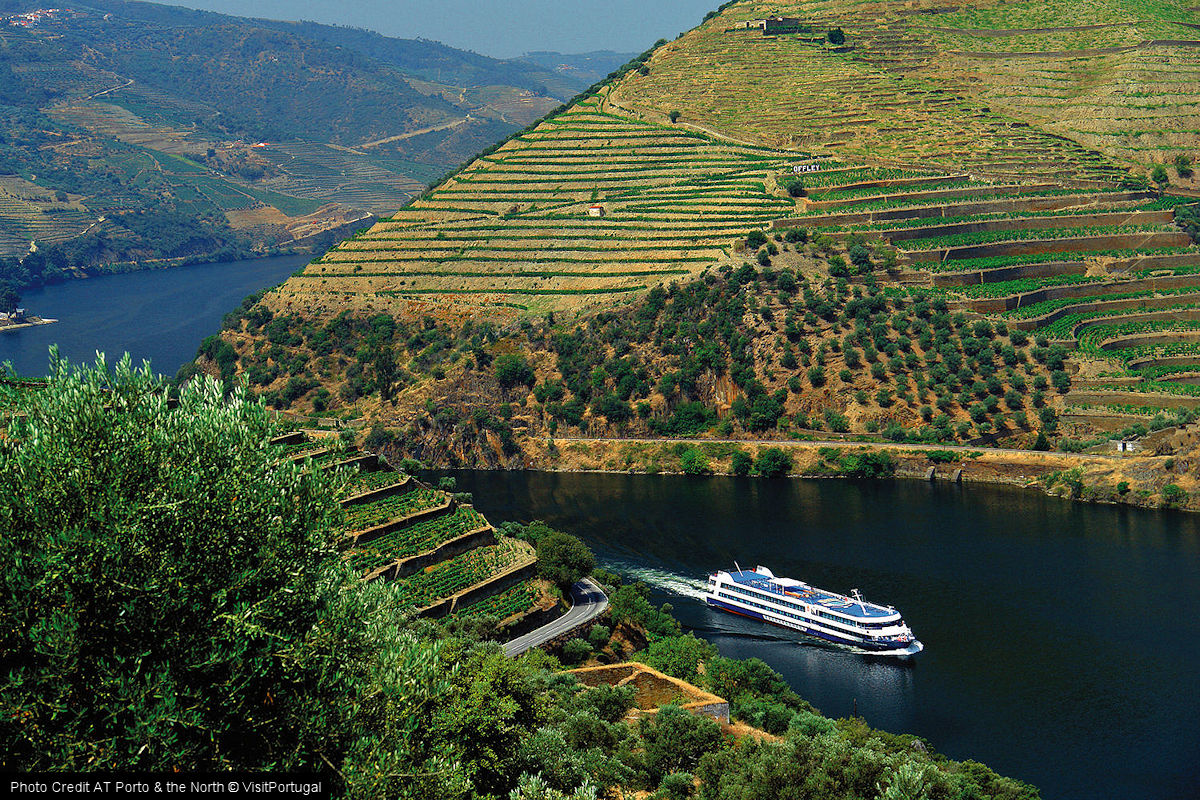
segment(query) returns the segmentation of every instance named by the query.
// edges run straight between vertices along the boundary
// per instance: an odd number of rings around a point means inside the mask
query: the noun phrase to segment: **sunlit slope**
[[[480,159],[426,197],[335,249],[287,283],[275,301],[319,313],[351,309],[435,314],[546,311],[600,307],[632,292],[700,271],[729,255],[734,240],[794,210],[794,202],[775,184],[775,176],[803,158],[797,154],[726,142],[702,134],[603,111],[597,98],[590,98]]]
[[[1200,54],[1197,13],[1167,0],[1131,0],[976,2],[953,6],[934,2],[878,3],[830,0],[773,4],[749,0],[732,4],[600,92],[478,160],[422,199],[311,265],[267,302],[321,316],[350,311],[447,316],[596,310],[655,285],[747,257],[736,250],[746,233],[798,210],[778,182],[797,164],[821,157],[822,171],[803,178],[807,189],[837,187],[857,167],[895,170],[888,178],[936,174],[982,185],[1014,184],[1048,192],[1110,189],[1130,171],[1170,161],[1197,146],[1200,81],[1193,80]],[[768,36],[746,22],[775,14],[796,17],[801,31]],[[1119,246],[1144,249],[1176,246],[1169,230],[1153,230],[1155,240]],[[846,31],[845,46],[833,48],[824,34],[835,27]]]
[[[939,165],[1016,174],[1102,179],[1115,173],[1108,159],[1145,164],[1168,161],[1200,144],[1200,15],[1189,0],[1032,0],[965,2],[862,3],[849,0],[784,3],[739,2],[655,54],[648,75],[632,75],[617,88],[612,99],[620,106],[662,114],[679,110],[684,121],[778,146],[798,146],[858,158]],[[797,17],[813,31],[774,36],[735,26],[770,14]],[[833,26],[845,30],[847,46],[834,50],[820,39]]]

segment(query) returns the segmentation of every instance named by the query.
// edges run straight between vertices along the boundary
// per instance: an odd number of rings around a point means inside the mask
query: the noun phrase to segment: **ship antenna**
[[[735,567],[738,572],[740,572],[742,571],[736,560],[735,561]]]

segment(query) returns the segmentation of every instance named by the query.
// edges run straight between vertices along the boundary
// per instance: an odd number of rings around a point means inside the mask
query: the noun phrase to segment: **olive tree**
[[[595,566],[595,559],[589,548],[576,537],[551,529],[539,539],[537,545],[538,571],[541,576],[565,589],[592,572]]]
[[[458,797],[468,790],[458,779],[453,754],[433,752],[420,739],[433,702],[454,676],[439,659],[439,645],[398,633],[395,621],[404,619],[392,588],[363,584],[336,559],[332,528],[341,512],[334,498],[341,478],[283,459],[280,448],[268,445],[275,426],[266,409],[239,387],[226,396],[220,383],[204,377],[182,386],[176,408],[147,365],[133,370],[127,357],[110,369],[101,357],[94,368],[71,369],[52,352],[52,375],[45,390],[27,393],[0,423],[0,559],[3,568],[0,625],[0,768],[15,770],[321,770],[346,793]]]

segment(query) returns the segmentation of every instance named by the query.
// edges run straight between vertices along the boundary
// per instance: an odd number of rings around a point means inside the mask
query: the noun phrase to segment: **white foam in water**
[[[624,562],[613,562],[608,566],[615,571],[633,580],[641,581],[649,585],[676,595],[698,599],[703,599],[706,582],[700,579],[687,576],[665,570],[644,567]]]

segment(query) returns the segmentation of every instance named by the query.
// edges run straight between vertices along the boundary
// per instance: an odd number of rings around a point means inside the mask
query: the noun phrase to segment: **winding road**
[[[505,654],[510,657],[515,657],[532,648],[539,646],[596,618],[608,608],[608,597],[598,584],[590,578],[584,578],[572,586],[571,593],[572,607],[565,615],[549,623],[511,641],[504,645]]]

